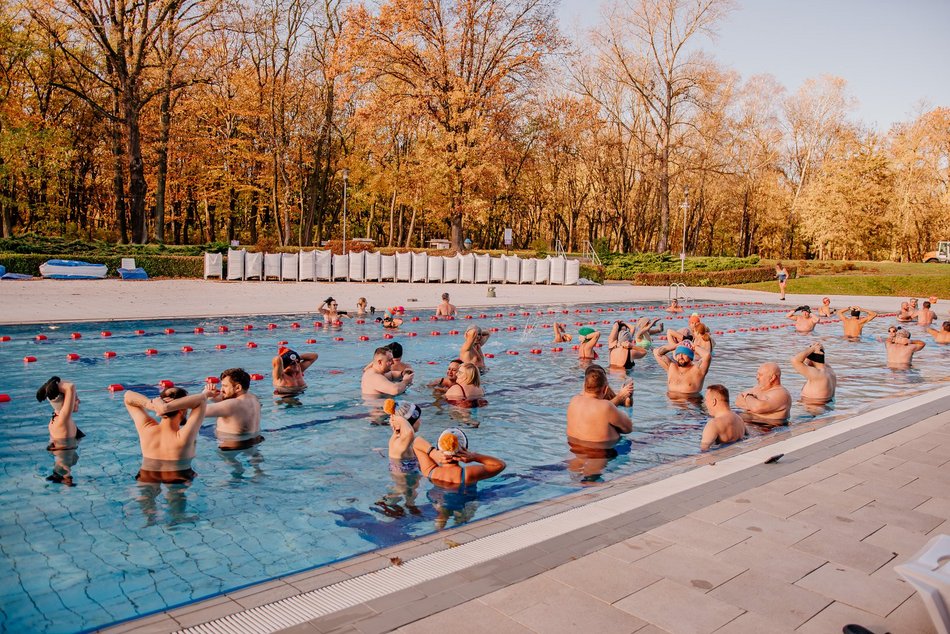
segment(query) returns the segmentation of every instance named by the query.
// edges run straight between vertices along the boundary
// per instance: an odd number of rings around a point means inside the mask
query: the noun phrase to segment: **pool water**
[[[418,376],[406,397],[423,406],[421,434],[432,441],[447,426],[465,427],[472,449],[506,459],[507,471],[465,495],[444,491],[425,481],[407,486],[390,477],[385,456],[390,429],[360,393],[360,373],[377,346],[387,343],[378,324],[348,322],[339,332],[313,327],[313,315],[98,323],[0,328],[11,340],[0,344],[0,391],[13,399],[0,405],[0,579],[0,630],[69,632],[92,629],[334,561],[543,500],[696,453],[705,415],[698,405],[674,403],[666,397],[665,374],[650,355],[629,373],[637,381],[632,414],[635,429],[601,475],[591,474],[568,449],[564,436],[566,403],[581,387],[583,370],[569,344],[553,353],[551,321],[595,323],[602,332],[602,360],[612,319],[664,314],[657,305],[627,305],[550,307],[557,314],[536,315],[537,307],[497,307],[449,322],[429,322],[426,310],[418,323],[407,321],[396,335]],[[820,416],[830,418],[868,409],[881,399],[916,392],[947,380],[948,348],[928,344],[909,371],[884,368],[882,336],[890,320],[881,318],[867,326],[861,342],[844,341],[839,323],[820,324],[812,335],[798,335],[785,325],[784,311],[739,304],[696,307],[713,331],[722,330],[706,385],[723,382],[734,394],[755,384],[756,365],[765,360],[780,360],[786,386],[796,397],[804,381],[789,368],[788,356],[819,338],[839,378],[837,402],[827,410],[812,413],[795,403],[792,424]],[[243,452],[219,453],[210,420],[201,430],[194,467],[199,475],[190,486],[140,485],[133,478],[142,462],[137,435],[122,402],[122,393],[111,394],[106,387],[117,383],[154,397],[163,378],[192,391],[229,366],[265,375],[250,388],[263,400],[262,444]],[[448,361],[457,356],[464,328],[471,323],[497,329],[484,351],[495,355],[483,380],[488,406],[462,411],[436,400],[425,384],[443,375]],[[50,406],[34,401],[35,389],[53,374],[74,382],[82,401],[75,421],[86,434],[73,458],[71,487],[49,481],[54,460],[45,450]],[[269,362],[283,339],[300,352],[317,351],[321,357],[307,373],[309,389],[296,399],[277,399],[271,395]],[[664,321],[670,328],[686,325],[684,315]],[[610,382],[617,388],[624,377],[614,372]],[[66,361],[67,352],[81,355],[77,361]]]

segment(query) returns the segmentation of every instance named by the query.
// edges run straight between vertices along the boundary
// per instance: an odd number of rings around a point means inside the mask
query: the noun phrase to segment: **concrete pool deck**
[[[935,534],[950,532],[950,388],[933,389],[919,405],[893,404],[879,420],[838,433],[833,440],[784,450],[781,445],[847,423],[850,419],[821,427],[797,426],[786,436],[776,434],[758,450],[787,454],[777,465],[765,465],[746,447],[696,457],[424,538],[110,628],[109,632],[238,631],[338,632],[429,631],[572,632],[580,629],[649,632],[835,632],[853,621],[879,632],[933,632],[920,600],[892,569]],[[522,304],[667,301],[668,288],[609,284],[605,286],[521,286],[496,284],[496,298],[487,298],[485,285],[156,280],[147,282],[38,280],[0,283],[0,324],[313,312],[323,298],[331,294],[347,309],[362,295],[379,308],[397,303],[413,309],[432,309],[447,290],[458,307]],[[504,542],[511,531],[534,532],[537,522],[591,509],[596,521],[458,570],[431,568],[429,557],[457,557],[491,539]],[[789,294],[786,302],[777,302],[777,293],[693,287],[686,294],[698,301],[761,302],[776,306],[818,305],[821,297]],[[900,298],[834,296],[833,307],[855,304],[881,312],[894,312]],[[424,570],[414,583],[392,592],[376,586],[374,574]],[[674,477],[702,477],[737,460],[739,464],[731,473],[685,488],[673,489]],[[327,596],[346,583],[370,593],[371,599],[352,605]],[[621,513],[613,507],[626,496],[643,494],[653,485],[656,498]],[[304,618],[296,601],[312,595],[323,602],[316,618]],[[284,616],[270,622],[251,609]]]

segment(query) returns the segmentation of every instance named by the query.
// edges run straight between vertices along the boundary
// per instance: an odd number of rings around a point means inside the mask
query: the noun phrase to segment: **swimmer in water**
[[[599,371],[595,370],[585,372],[583,391],[572,398],[567,409],[567,436],[569,442],[576,441],[588,447],[612,448],[623,434],[630,434],[633,429],[629,416],[618,408],[608,397],[609,386],[606,373],[601,367]]]
[[[412,448],[413,442],[421,424],[421,411],[417,405],[408,401],[395,401],[391,399],[387,399],[384,404],[383,410],[390,415],[390,426],[393,432],[388,445],[389,471],[394,474],[416,474],[420,473],[419,463]]]
[[[596,360],[598,357],[595,347],[600,337],[600,332],[590,327],[585,326],[579,329],[578,333],[580,337],[579,341],[578,356],[579,360]]]
[[[395,341],[393,341],[385,346],[391,350],[393,359],[393,363],[390,371],[393,376],[401,378],[407,371],[411,372],[413,371],[411,367],[403,362],[403,348],[401,344]]]
[[[693,313],[689,316],[687,326],[681,329],[671,329],[667,330],[667,342],[672,345],[678,344],[684,340],[692,339],[694,331],[697,325],[702,324],[701,319],[698,313]]]
[[[606,399],[611,401],[617,407],[632,407],[632,397],[634,389],[634,381],[632,377],[627,377],[624,381],[618,393],[616,392],[608,385],[605,395]],[[599,372],[604,374],[605,378],[608,378],[606,369],[595,363],[591,363],[585,370],[585,380],[587,374],[593,372]]]
[[[566,332],[566,324],[562,324],[555,321],[553,325],[554,335],[554,343],[564,343],[571,342],[573,338],[572,335]]]
[[[392,371],[393,359],[391,350],[387,347],[380,347],[375,350],[373,360],[364,371],[361,382],[362,394],[374,396],[394,396],[404,393],[412,384],[414,375],[411,369],[397,377]]]
[[[53,375],[36,393],[37,400],[41,402],[45,400],[49,402],[53,410],[48,427],[50,439],[46,449],[52,453],[54,460],[53,473],[45,478],[51,482],[68,486],[75,486],[71,470],[78,461],[78,441],[86,435],[75,425],[73,414],[79,411],[80,399],[74,385]]]
[[[941,327],[941,331],[933,328],[927,328],[927,332],[932,335],[936,343],[942,345],[950,344],[950,321],[944,321]]]
[[[212,383],[206,387],[206,394],[211,402],[206,406],[205,417],[216,417],[215,432],[221,451],[234,451],[246,449],[262,442],[264,438],[260,435],[261,403],[255,395],[249,392],[251,376],[241,368],[230,368],[221,373],[220,389],[216,389]]]
[[[911,310],[909,302],[902,302],[898,313],[896,318],[898,322],[906,323],[907,322],[911,322],[915,320],[915,316],[914,311]]]
[[[449,298],[450,298],[449,293],[443,293],[441,297],[442,301],[438,306],[436,310],[436,317],[451,317],[456,315],[457,311],[456,307],[450,303]]]
[[[751,389],[741,393],[736,400],[737,407],[746,410],[751,416],[752,421],[766,424],[770,426],[779,426],[787,423],[791,408],[791,397],[788,391],[781,383],[781,369],[776,363],[768,362],[760,366],[757,373],[757,385]]]
[[[670,304],[665,310],[671,313],[682,313],[683,309],[678,302],[677,298],[672,299]]]
[[[614,324],[608,339],[609,357],[609,365],[613,368],[622,368],[626,370],[632,369],[635,365],[635,360],[643,358],[647,353],[647,349],[637,346],[634,342],[634,335],[629,326],[621,320],[617,320]]]
[[[348,317],[347,311],[339,311],[337,301],[332,297],[327,297],[318,309],[322,314],[324,318],[324,322],[326,326],[338,327],[342,326],[342,317]]]
[[[788,313],[786,317],[794,321],[794,325],[796,332],[803,333],[808,333],[813,331],[815,327],[819,322],[820,318],[813,315],[808,305],[803,305]]]
[[[887,366],[894,369],[906,369],[911,367],[914,353],[919,351],[924,348],[926,344],[920,340],[912,340],[910,337],[910,332],[904,328],[898,328],[894,336],[885,341],[885,345],[887,356]]]
[[[925,300],[922,305],[922,309],[917,314],[917,321],[919,326],[928,327],[937,319],[937,315],[931,308],[931,302]]]
[[[438,392],[444,392],[454,386],[457,382],[457,374],[458,370],[463,363],[462,359],[454,359],[449,363],[445,376],[429,383],[428,386]]]
[[[842,321],[844,336],[849,339],[854,340],[860,338],[864,326],[878,316],[878,313],[871,311],[865,311],[861,308],[856,306],[842,308],[837,312]],[[862,311],[867,314],[863,317],[861,315]]]
[[[704,354],[700,357],[698,363],[694,362],[695,353],[690,341],[683,341],[678,344],[669,344],[653,350],[654,356],[663,369],[667,370],[668,380],[668,392],[670,396],[679,397],[686,397],[695,396],[701,393],[704,381],[710,366],[712,354]],[[666,355],[672,352],[672,359]]]
[[[445,394],[445,399],[453,403],[466,405],[483,404],[484,390],[481,386],[480,380],[480,374],[477,366],[471,363],[463,363],[459,368],[457,374],[457,380],[456,384],[448,389]]]
[[[367,301],[365,297],[360,297],[357,302],[357,308],[356,315],[362,317],[368,314],[367,305],[368,307]]]
[[[142,466],[136,478],[140,483],[188,483],[197,475],[191,467],[196,451],[196,439],[205,416],[207,395],[203,392],[190,395],[181,387],[171,387],[163,390],[158,397],[150,399],[134,391],[125,391],[124,403],[134,423],[139,436],[143,459]],[[154,411],[161,419],[152,418],[145,410]]]
[[[693,339],[692,339],[694,350],[699,351],[711,357],[715,345],[715,341],[711,335],[708,328],[704,323],[700,322],[693,327]]]
[[[278,355],[273,358],[272,363],[274,393],[280,395],[295,395],[303,391],[307,386],[304,376],[305,372],[318,358],[317,353],[306,353],[300,354],[284,346],[278,348]]]
[[[825,352],[823,346],[820,342],[815,342],[791,358],[792,368],[806,379],[806,383],[803,387],[801,393],[802,401],[809,404],[824,404],[834,399],[836,387],[836,375],[830,366],[826,362]]]
[[[830,304],[831,299],[825,296],[822,300],[822,304],[819,308],[818,313],[820,317],[832,317],[835,311]]]
[[[460,349],[459,358],[466,363],[473,363],[481,372],[486,369],[485,357],[482,348],[490,336],[490,332],[474,325],[468,327],[465,332],[465,338]]]
[[[396,329],[404,323],[403,314],[404,316],[404,308],[400,306],[389,308],[384,314],[383,318],[377,318],[377,321],[381,322],[383,327],[387,329]]]
[[[711,417],[707,422],[702,433],[700,447],[700,451],[707,451],[715,445],[726,444],[740,440],[747,435],[747,431],[745,421],[729,407],[729,390],[723,385],[716,384],[707,387],[704,400],[708,411]]]
[[[463,432],[456,428],[449,428],[441,434],[437,443],[438,447],[433,446],[417,434],[413,446],[423,474],[433,483],[447,488],[459,488],[495,476],[507,467],[504,461],[495,457],[469,451],[467,438]]]
[[[642,317],[638,320],[635,332],[635,344],[645,349],[651,349],[653,344],[651,335],[661,334],[664,330],[664,326],[659,317],[651,319],[646,317]]]

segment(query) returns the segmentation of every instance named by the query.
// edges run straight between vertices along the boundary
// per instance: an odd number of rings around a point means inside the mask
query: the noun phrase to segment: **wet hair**
[[[61,379],[57,376],[53,376],[43,384],[36,392],[36,398],[39,403],[45,400],[53,401],[61,396],[59,385]]]
[[[585,392],[601,392],[608,384],[606,372],[600,365],[596,366],[592,365],[585,371],[584,388]]]
[[[942,327],[943,331],[950,332],[950,321],[944,321],[942,325]]]
[[[441,297],[442,299],[447,301],[449,298],[449,293],[445,292],[447,293],[443,293]]]
[[[707,392],[713,392],[728,405],[730,396],[728,389],[724,386],[720,384],[714,384],[707,387]]]
[[[250,384],[250,376],[246,371],[241,368],[231,368],[222,372],[220,376],[221,379],[228,378],[234,383],[240,385],[245,392],[249,390]]]
[[[383,346],[377,348],[374,352],[374,358],[381,355],[386,356],[392,354],[392,349],[387,346]]]
[[[403,348],[401,344],[395,341],[393,341],[385,347],[390,350],[395,360],[396,359],[401,359],[403,355]]]
[[[705,341],[709,341],[709,331],[708,326],[700,322],[693,329],[694,334],[700,337]]]
[[[449,362],[449,365],[453,364],[457,364],[460,366],[465,363],[464,362],[464,361],[460,359],[457,358],[452,360]]]
[[[924,301],[923,303],[923,307],[928,309],[931,307],[931,303],[928,301]]]
[[[173,386],[162,390],[159,394],[159,397],[163,400],[167,401],[182,398],[188,395],[187,390],[178,386]],[[183,409],[168,412],[163,416],[169,418],[178,413],[182,414],[183,418],[187,416],[187,408],[181,408]]]
[[[856,318],[860,317],[861,311],[856,309],[855,309],[850,312],[850,313],[852,317]]]
[[[333,302],[335,301],[333,297],[331,296],[332,297],[327,297],[324,301],[325,304],[329,305]]]
[[[367,301],[365,297],[360,297],[358,300],[357,304],[360,305],[366,305],[367,303]]]
[[[459,368],[457,372],[457,382],[476,386],[480,386],[480,373],[477,367],[471,363],[463,363]]]

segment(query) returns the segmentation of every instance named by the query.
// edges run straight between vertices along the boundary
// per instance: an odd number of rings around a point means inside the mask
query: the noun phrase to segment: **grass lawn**
[[[880,262],[809,262],[798,262],[801,277],[789,280],[786,290],[790,293],[862,295],[876,296],[925,297],[935,295],[941,298],[950,298],[950,264],[936,264]],[[777,282],[762,282],[734,286],[737,288],[777,292]]]

